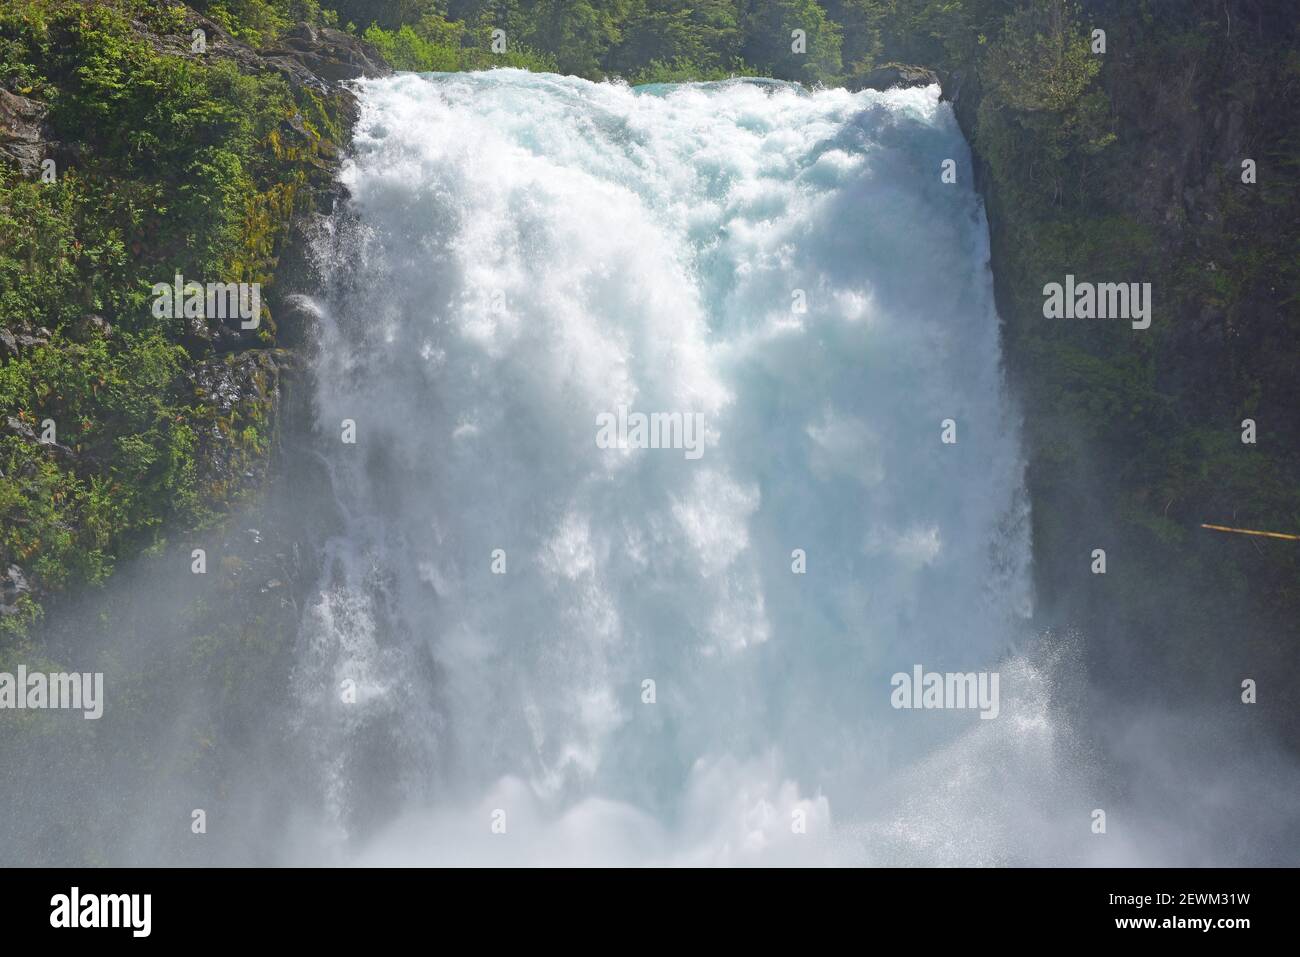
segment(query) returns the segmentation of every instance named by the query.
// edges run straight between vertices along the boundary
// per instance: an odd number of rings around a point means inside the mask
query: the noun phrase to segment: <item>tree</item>
[[[831,20],[840,26],[842,34],[841,58],[846,69],[852,72],[866,72],[872,68],[880,54],[882,42],[880,25],[886,14],[879,0],[825,0],[822,4]]]
[[[629,4],[628,0],[539,0],[533,11],[531,27],[523,39],[530,46],[553,55],[561,72],[595,79],[603,76],[602,66],[610,50],[620,39],[619,23],[623,21]]]
[[[743,23],[744,39],[742,50],[745,61],[780,78],[811,83],[830,81],[841,72],[841,36],[839,26],[829,19],[825,11],[814,0],[750,0]],[[802,36],[803,51],[796,48]]]

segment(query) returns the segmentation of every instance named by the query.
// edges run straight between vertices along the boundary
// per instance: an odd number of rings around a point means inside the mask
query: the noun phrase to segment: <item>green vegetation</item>
[[[126,341],[113,347],[103,338],[80,344],[58,339],[0,368],[0,406],[16,410],[19,421],[41,429],[30,411],[68,425],[60,439],[70,451],[62,456],[33,454],[31,438],[11,433],[0,436],[0,462],[7,479],[0,483],[0,511],[6,518],[0,549],[10,558],[31,567],[44,583],[55,588],[73,581],[100,582],[112,564],[107,550],[119,539],[156,529],[166,514],[159,503],[173,511],[192,515],[196,507],[194,459],[195,433],[186,421],[191,412],[176,392],[185,353],[156,333],[123,335]],[[78,460],[85,468],[66,467],[63,460]]]
[[[187,5],[215,21],[230,35],[255,48],[266,45],[287,27],[301,21],[334,25],[338,20],[332,10],[325,9],[315,0],[198,0]]]
[[[541,71],[555,71],[559,67],[553,59],[524,48],[512,48],[508,43],[504,52],[496,54],[491,51],[491,28],[485,27],[476,30],[458,21],[449,21],[437,14],[426,14],[415,25],[405,24],[395,30],[386,30],[373,24],[364,33],[365,39],[373,43],[387,61],[397,69],[424,72],[448,72],[486,69],[494,67],[511,67]]]
[[[811,0],[766,0],[754,4],[732,0],[701,0],[689,4],[668,0],[503,0],[391,0],[377,3],[341,1],[337,5],[340,20],[364,26],[366,38],[376,44],[396,69],[447,70],[510,66],[550,70],[597,79],[619,76],[633,83],[718,79],[734,75],[759,75],[828,85],[844,79],[843,51],[849,50],[863,69],[871,66],[871,48],[853,42],[845,49],[841,24],[830,16],[833,9],[855,24],[870,16],[874,1],[820,4]],[[503,31],[504,52],[492,52],[493,30]],[[803,31],[804,52],[793,51],[795,30]]]
[[[16,562],[42,593],[103,581],[119,558],[159,544],[166,530],[199,527],[241,491],[236,482],[205,480],[200,453],[212,432],[232,434],[229,453],[266,452],[266,396],[256,393],[238,424],[212,410],[189,376],[204,350],[182,350],[181,320],[154,318],[149,288],[180,273],[196,281],[271,283],[290,215],[339,134],[329,104],[271,74],[245,75],[229,59],[160,54],[152,38],[170,35],[188,47],[185,7],[131,0],[89,3],[66,0],[25,0],[0,4],[0,73],[9,91],[46,104],[57,176],[52,183],[0,166],[0,328],[31,333],[32,342],[0,367],[0,570]],[[293,16],[315,9],[301,3],[210,3],[208,12],[246,38],[263,39]],[[29,597],[24,615],[0,618],[0,630],[24,630],[38,612]],[[57,446],[38,443],[46,419],[55,422]],[[90,314],[106,319],[113,331],[83,321]]]

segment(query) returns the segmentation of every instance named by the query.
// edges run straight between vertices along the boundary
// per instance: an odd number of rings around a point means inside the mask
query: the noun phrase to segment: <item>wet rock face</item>
[[[282,343],[287,346],[297,348],[308,342],[319,324],[321,319],[320,307],[307,295],[296,293],[287,297],[281,306],[277,328]]]
[[[195,364],[192,374],[196,395],[220,414],[227,415],[247,403],[263,401],[271,397],[274,391],[278,366],[273,355],[267,351],[251,351],[239,355],[208,360]]]
[[[272,453],[277,441],[282,366],[292,365],[292,359],[282,350],[255,349],[244,352],[212,357],[196,363],[189,373],[198,405],[196,424],[200,444],[198,481],[203,493],[213,501],[233,501],[246,492],[263,486],[267,478]]]
[[[0,89],[0,159],[6,160],[15,165],[27,176],[39,173],[41,161],[48,155],[43,125],[47,107],[44,103]]]

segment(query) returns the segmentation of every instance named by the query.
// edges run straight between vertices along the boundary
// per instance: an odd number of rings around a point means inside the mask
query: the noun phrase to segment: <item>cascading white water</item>
[[[1048,712],[1045,674],[1010,650],[1029,610],[1027,525],[1015,420],[1003,396],[984,216],[971,186],[969,154],[938,88],[854,93],[745,82],[640,89],[504,70],[480,74],[403,76],[363,83],[354,157],[343,174],[356,219],[321,246],[327,282],[317,372],[319,425],[344,524],[331,542],[319,600],[306,614],[296,679],[303,734],[312,741],[338,828],[386,782],[358,858],[370,862],[989,862],[1023,859],[1042,837],[1032,807],[1061,804],[1060,733]],[[936,671],[1003,670],[1001,715],[892,709],[890,676],[919,664]],[[704,444],[698,459],[679,448],[600,448],[598,416],[628,412],[703,414]],[[355,422],[356,444],[340,441],[343,420]],[[956,161],[957,183],[942,180],[946,159]],[[955,422],[956,443],[942,442],[945,419]],[[354,681],[356,703],[334,701]]]

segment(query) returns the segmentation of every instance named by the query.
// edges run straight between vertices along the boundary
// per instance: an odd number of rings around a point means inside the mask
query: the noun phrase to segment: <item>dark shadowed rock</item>
[[[257,347],[260,342],[261,330],[268,320],[263,315],[262,324],[252,329],[244,329],[239,319],[214,320],[211,325],[214,334],[213,343],[218,352],[240,351]],[[274,326],[270,326],[273,333]]]
[[[285,346],[296,347],[307,341],[321,319],[320,307],[310,296],[296,293],[286,297],[280,308],[277,329],[279,341]]]
[[[30,424],[14,416],[6,416],[0,427],[0,432],[6,432],[32,444],[38,444],[56,456],[65,460],[74,460],[77,456],[73,449],[60,443],[42,441],[35,428]]]
[[[48,345],[51,334],[50,330],[44,327],[19,326],[9,329],[0,329],[0,358],[16,358],[24,352],[37,348]]]
[[[22,595],[31,593],[30,587],[21,568],[15,564],[10,564],[0,578],[0,616],[18,614],[17,602]]]
[[[33,175],[40,171],[40,163],[47,153],[43,125],[46,108],[44,103],[0,89],[0,159],[6,159],[16,165],[24,174]]]
[[[201,317],[189,316],[183,318],[183,326],[180,339],[182,345],[190,356],[196,358],[204,358],[213,351],[213,334],[206,319]]]
[[[113,334],[113,327],[103,317],[96,314],[88,314],[75,322],[68,331],[68,336],[76,342],[85,343],[97,339],[104,339],[111,338]]]
[[[295,64],[314,76],[331,83],[344,82],[361,78],[386,76],[392,72],[373,45],[364,40],[335,29],[299,23],[282,34],[276,46],[263,54],[269,63],[291,70]]]
[[[262,325],[252,329],[243,329],[241,319],[207,319],[202,317],[188,316],[183,319],[180,342],[190,356],[197,359],[205,358],[214,353],[227,353],[258,347],[261,343],[259,338]],[[263,316],[263,325],[267,322]]]
[[[928,68],[902,64],[887,64],[852,79],[849,85],[852,90],[872,89],[881,91],[899,87],[906,88],[927,86],[939,83],[939,79],[936,73]]]

